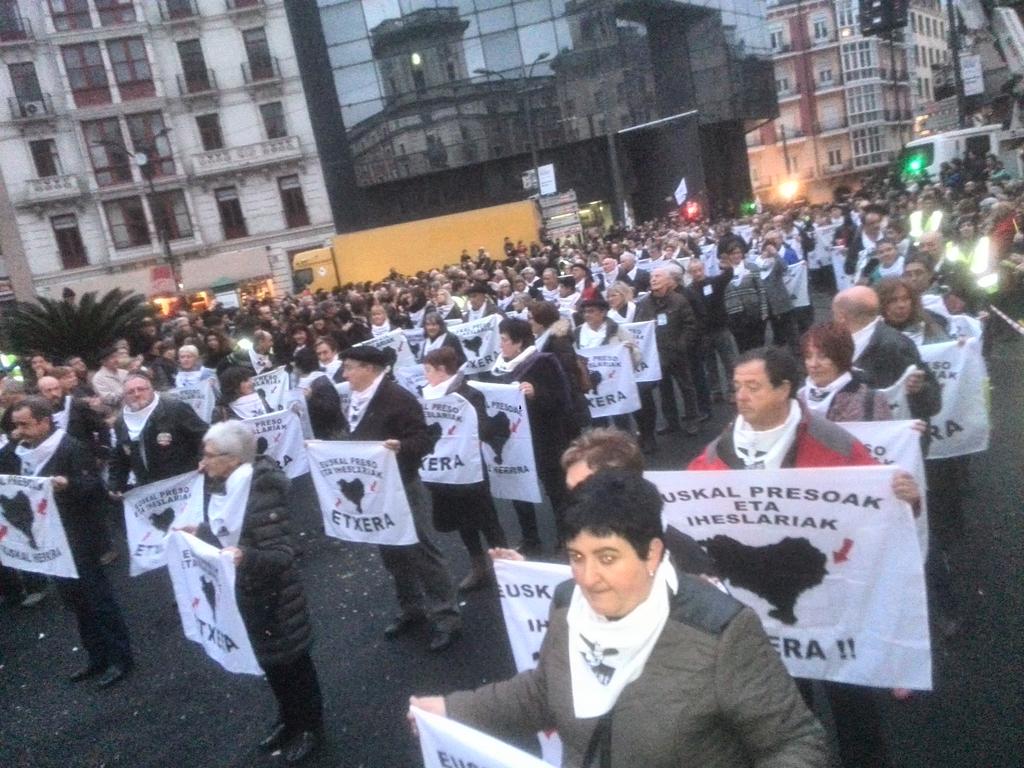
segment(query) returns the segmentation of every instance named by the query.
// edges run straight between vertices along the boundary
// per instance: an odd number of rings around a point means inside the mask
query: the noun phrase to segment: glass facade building
[[[335,207],[347,204],[368,222],[400,220],[501,202],[524,196],[522,176],[537,162],[554,163],[559,190],[576,189],[580,198],[624,202],[641,217],[657,215],[683,175],[690,189],[725,207],[745,196],[746,165],[743,132],[776,110],[763,0],[318,0],[301,9],[302,0],[289,10],[301,66],[319,81],[308,91],[315,124],[321,123],[326,175],[337,180]],[[649,127],[638,127],[691,110],[698,114]]]

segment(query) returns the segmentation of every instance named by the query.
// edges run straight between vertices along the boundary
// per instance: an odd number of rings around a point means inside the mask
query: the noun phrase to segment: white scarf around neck
[[[800,407],[795,399],[790,399],[790,412],[782,424],[769,430],[757,431],[741,416],[737,416],[733,431],[734,447],[737,455],[748,469],[779,469],[795,438],[801,415]]]
[[[585,323],[580,325],[579,348],[584,349],[600,346],[604,343],[607,327],[603,324],[596,330],[591,329],[589,325]]]
[[[48,437],[36,446],[30,447],[20,443],[15,448],[15,454],[21,459],[21,474],[25,476],[35,476],[49,462],[66,433],[64,429],[58,428]]]
[[[876,327],[881,320],[880,316],[876,318],[863,328],[852,333],[852,337],[854,342],[854,348],[853,361],[856,362],[863,353],[869,344],[876,328]]]
[[[253,368],[257,374],[261,373],[271,368],[272,364],[269,355],[259,353],[252,347],[249,351],[249,357]]]
[[[823,387],[816,386],[808,376],[804,387],[799,391],[799,396],[810,410],[826,416],[836,394],[852,380],[852,373],[848,371],[838,377],[831,383]]]
[[[425,335],[424,338],[424,343],[423,354],[439,349],[443,346],[447,333],[446,331],[442,331],[437,337],[431,338]]]
[[[567,613],[569,656],[574,712],[577,718],[592,718],[602,716],[611,710],[624,688],[639,677],[668,619],[670,610],[670,595],[678,591],[678,578],[667,554],[655,572],[648,597],[627,615],[616,620],[610,620],[594,611],[578,585],[574,589]]]
[[[357,428],[362,418],[365,414],[366,408],[378,389],[385,376],[385,372],[382,372],[366,389],[359,392],[352,390],[350,396],[347,418],[350,432],[354,432]]]
[[[128,432],[129,438],[133,442],[139,440],[141,434],[147,423],[149,418],[159,403],[159,397],[154,395],[152,402],[148,405],[136,411],[132,411],[126,408],[121,412]]]
[[[370,328],[374,339],[386,335],[392,331],[390,322],[387,322],[380,326],[371,324]]]
[[[522,363],[538,352],[538,346],[534,345],[526,348],[518,355],[510,360],[506,360],[499,355],[492,366],[491,371],[495,376],[503,376],[511,373]]]
[[[337,354],[335,354],[332,360],[325,365],[321,366],[324,373],[333,378],[336,373],[343,363]]]
[[[631,301],[625,305],[625,315],[621,314],[618,310],[612,309],[609,310],[608,316],[619,324],[630,323],[634,321],[636,310],[636,303]]]
[[[455,376],[454,375],[436,385],[426,384],[422,387],[422,396],[424,400],[434,400],[446,396],[449,388]]]
[[[218,539],[223,547],[237,546],[239,540],[252,481],[253,467],[251,463],[245,463],[238,466],[226,480],[224,494],[211,494],[207,514],[211,531]]]

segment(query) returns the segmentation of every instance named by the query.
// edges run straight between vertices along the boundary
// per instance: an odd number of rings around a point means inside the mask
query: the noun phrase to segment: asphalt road
[[[66,679],[83,661],[73,621],[53,594],[37,609],[0,608],[0,765],[4,768],[64,768],[202,766],[269,766],[278,762],[253,748],[275,717],[274,700],[264,680],[226,673],[183,636],[166,573],[159,571],[129,580],[122,544],[122,557],[110,570],[131,630],[137,666],[130,679],[104,693]],[[991,362],[994,412],[992,450],[973,459],[971,488],[967,491],[968,529],[956,567],[957,583],[966,599],[964,630],[952,642],[935,641],[935,691],[888,707],[889,736],[900,766],[911,768],[1009,768],[1022,765],[1020,736],[1024,729],[1021,700],[1024,611],[1019,580],[1024,568],[1021,462],[1024,451],[1021,369],[1024,364],[1024,338],[998,344]],[[308,765],[387,768],[420,767],[419,752],[403,721],[410,693],[445,692],[511,676],[513,666],[494,592],[468,595],[464,605],[465,636],[446,652],[436,656],[425,651],[425,635],[386,642],[381,631],[394,612],[393,590],[375,549],[323,537],[310,481],[306,477],[295,484],[293,513],[304,549],[301,566],[318,639],[313,652],[326,704],[327,747]],[[678,468],[695,455],[731,415],[727,405],[720,405],[699,438],[665,441],[651,468]],[[457,579],[465,573],[468,561],[456,534],[438,536]],[[513,541],[519,536],[510,507],[502,506],[502,518]]]

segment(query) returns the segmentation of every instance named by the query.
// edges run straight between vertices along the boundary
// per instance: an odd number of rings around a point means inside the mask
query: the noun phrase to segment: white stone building
[[[198,292],[223,279],[247,284],[253,290],[290,291],[290,254],[324,244],[333,227],[283,0],[0,0],[0,242],[4,264],[19,299],[32,294],[58,296],[66,285],[78,292],[123,287],[151,294],[172,290],[168,266],[174,263],[185,292]]]

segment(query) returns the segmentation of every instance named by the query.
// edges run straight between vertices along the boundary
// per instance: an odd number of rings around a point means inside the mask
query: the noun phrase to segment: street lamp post
[[[170,129],[165,127],[154,136],[151,144],[136,144],[137,151],[132,153],[119,141],[107,139],[101,140],[101,144],[117,151],[136,165],[147,184],[150,196],[151,206],[155,200],[156,191],[154,179],[155,175],[155,169],[152,161],[154,157],[160,157],[156,147],[156,142],[169,134]],[[157,225],[157,231],[164,257],[171,268],[176,291],[182,292],[182,283],[180,269],[180,262],[176,254],[171,250],[170,237],[165,220],[157,221],[154,215],[154,221]]]
[[[530,144],[531,160],[538,198],[541,194],[539,175],[539,168],[538,149],[534,129],[530,93],[532,89],[526,86],[515,93],[523,98],[523,102],[528,138]],[[520,68],[524,75],[524,80],[528,81],[532,76],[534,67],[539,63],[549,58],[551,53],[541,52],[527,68],[523,63]],[[474,69],[474,73],[487,76],[496,76],[507,83],[508,79],[503,73],[485,68]]]

